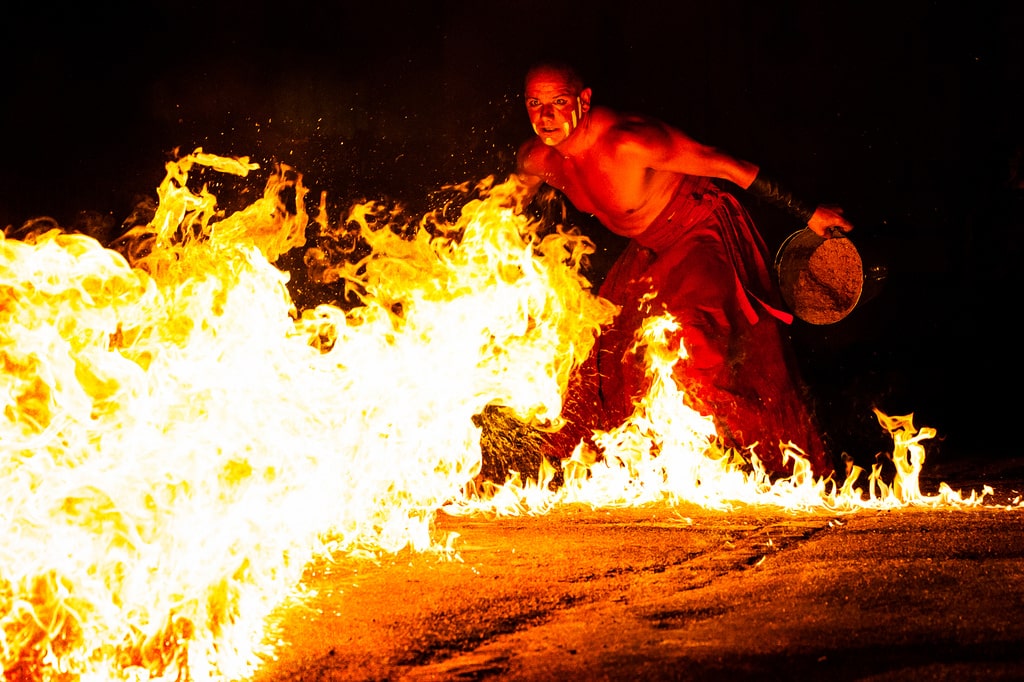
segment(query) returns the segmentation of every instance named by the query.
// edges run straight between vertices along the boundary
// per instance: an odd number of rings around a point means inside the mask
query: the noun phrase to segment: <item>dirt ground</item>
[[[544,516],[499,519],[438,517],[438,532],[459,532],[457,559],[407,552],[377,564],[347,559],[311,566],[307,581],[317,596],[281,611],[276,623],[282,646],[252,679],[256,682],[340,680],[739,680],[745,679],[918,680],[1024,680],[1024,512],[1010,503],[1024,487],[1024,463],[1003,461],[987,471],[971,464],[934,473],[957,490],[995,488],[989,507],[939,510],[916,508],[847,514],[786,512],[769,506],[714,513],[689,505],[606,510],[564,508]],[[921,478],[925,492],[940,479]]]

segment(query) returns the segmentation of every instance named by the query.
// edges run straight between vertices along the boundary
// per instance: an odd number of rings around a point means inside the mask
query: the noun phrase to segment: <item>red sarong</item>
[[[757,443],[756,454],[770,473],[785,473],[780,445],[791,441],[805,451],[817,476],[833,471],[816,427],[782,322],[793,319],[784,310],[766,264],[766,247],[747,213],[733,196],[721,191],[709,178],[685,175],[671,203],[643,234],[634,237],[606,276],[599,295],[622,307],[617,319],[600,335],[590,360],[580,369],[568,395],[563,413],[570,425],[549,440],[556,456],[563,457],[594,429],[609,430],[632,414],[636,400],[647,390],[644,362],[630,351],[643,319],[670,311],[681,324],[680,336],[689,355],[675,367],[675,376],[693,409],[713,417],[721,444],[743,450]]]

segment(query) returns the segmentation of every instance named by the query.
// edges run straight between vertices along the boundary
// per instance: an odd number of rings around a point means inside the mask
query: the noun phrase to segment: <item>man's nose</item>
[[[555,113],[554,106],[550,104],[546,104],[541,106],[540,115],[543,118],[553,118]]]

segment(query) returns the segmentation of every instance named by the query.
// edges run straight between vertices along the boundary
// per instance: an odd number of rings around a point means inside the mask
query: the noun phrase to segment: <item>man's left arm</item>
[[[844,217],[842,209],[831,206],[811,206],[799,200],[777,182],[766,176],[756,164],[734,157],[714,147],[698,142],[679,130],[663,124],[653,123],[649,125],[636,125],[625,129],[623,149],[647,157],[650,168],[685,174],[706,176],[726,180],[792,215],[816,233],[824,237],[832,236],[833,228],[845,233],[853,229],[853,225]]]
[[[758,169],[753,181],[745,188],[749,193],[785,211],[799,220],[818,235],[827,238],[833,236],[836,229],[844,233],[853,229],[853,225],[844,217],[842,208],[822,205],[811,206],[800,200],[774,180],[764,174],[762,170]]]

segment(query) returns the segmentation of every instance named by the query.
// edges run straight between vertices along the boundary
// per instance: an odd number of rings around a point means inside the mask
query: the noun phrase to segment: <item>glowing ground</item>
[[[279,655],[253,678],[258,682],[330,680],[423,680],[824,679],[849,680],[1020,679],[1024,672],[1024,522],[1020,506],[938,511],[911,508],[894,511],[863,511],[848,515],[789,513],[773,508],[744,508],[724,514],[687,506],[613,510],[568,509],[539,518],[488,519],[438,518],[438,531],[457,531],[456,558],[408,554],[387,557],[378,564],[348,559],[311,567],[306,584],[316,595],[279,613]],[[955,488],[994,487],[991,505],[1012,500],[1024,487],[1024,460],[1001,460],[979,469],[977,462],[940,466],[921,482],[923,489],[943,479]]]

